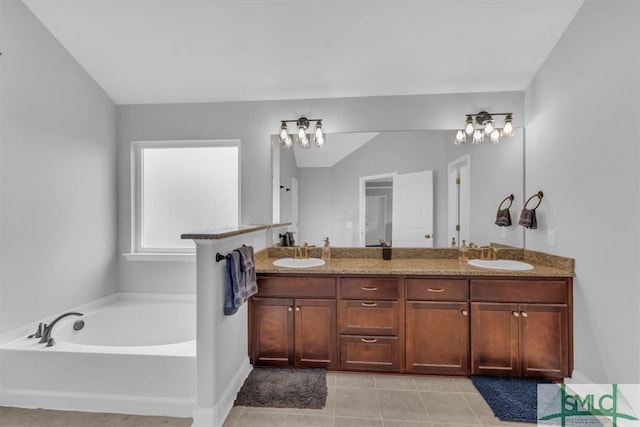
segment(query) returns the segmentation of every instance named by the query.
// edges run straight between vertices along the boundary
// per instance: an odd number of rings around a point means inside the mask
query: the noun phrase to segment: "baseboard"
[[[565,378],[565,383],[568,384],[593,384],[593,381],[592,381],[583,374],[580,372],[574,369],[573,373],[571,378]]]
[[[186,418],[192,417],[195,399],[175,399],[147,398],[139,396],[77,393],[10,389],[3,387],[0,391],[0,406],[7,406],[23,408],[37,408],[74,411],[118,413],[137,415],[166,416]]]

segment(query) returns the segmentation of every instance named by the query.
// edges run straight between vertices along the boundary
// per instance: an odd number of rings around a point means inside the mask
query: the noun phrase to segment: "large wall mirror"
[[[454,237],[457,245],[463,240],[483,245],[493,242],[519,247],[524,247],[524,230],[517,223],[524,196],[524,141],[522,129],[517,129],[515,135],[496,144],[486,141],[481,144],[453,144],[454,132],[449,130],[362,132],[328,134],[325,148],[281,148],[276,137],[272,137],[273,168],[273,222],[292,222],[291,228],[297,243],[307,242],[311,245],[320,245],[324,237],[330,237],[332,246],[351,247],[374,246],[383,240],[394,246],[450,247]],[[510,211],[512,226],[500,227],[495,224],[498,207],[510,195],[515,196]],[[506,208],[510,204],[508,200],[501,207]]]

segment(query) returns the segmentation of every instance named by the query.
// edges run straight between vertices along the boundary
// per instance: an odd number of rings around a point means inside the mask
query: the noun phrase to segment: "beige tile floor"
[[[327,373],[328,396],[326,407],[318,410],[242,407],[234,407],[223,427],[265,426],[302,427],[322,426],[343,427],[477,427],[487,426],[522,427],[527,425],[520,423],[505,423],[496,418],[487,404],[468,378],[460,377],[439,377],[427,376],[336,373]]]
[[[274,426],[291,427],[295,426],[304,427],[320,426],[345,427],[477,427],[489,426],[521,427],[526,425],[519,423],[505,423],[495,418],[491,410],[468,378],[386,375],[329,372],[327,376],[328,395],[326,408],[316,410],[271,408],[233,407],[224,427],[269,427]],[[189,427],[193,421],[189,418],[151,417],[116,414],[104,414],[10,408],[1,407],[0,412],[0,427],[151,427],[155,426],[174,427]]]

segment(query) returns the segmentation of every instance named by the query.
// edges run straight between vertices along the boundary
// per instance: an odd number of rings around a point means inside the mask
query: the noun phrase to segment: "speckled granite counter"
[[[280,258],[292,257],[292,248],[269,248],[256,253],[256,268],[258,273],[299,274],[332,274],[421,275],[480,276],[556,277],[573,277],[573,259],[520,249],[498,249],[498,258],[522,260],[534,265],[534,269],[525,271],[493,270],[472,266],[457,259],[458,253],[457,249],[410,249],[394,248],[393,260],[382,260],[380,248],[331,248],[332,256],[329,262],[322,266],[298,269],[273,266],[273,261]],[[321,248],[311,248],[310,257],[321,257]],[[480,258],[480,250],[471,250],[468,258]]]

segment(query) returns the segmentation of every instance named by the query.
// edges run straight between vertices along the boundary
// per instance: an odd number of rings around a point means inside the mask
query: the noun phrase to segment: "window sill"
[[[195,253],[124,253],[123,256],[129,261],[151,261],[174,262],[196,262],[196,257]]]

